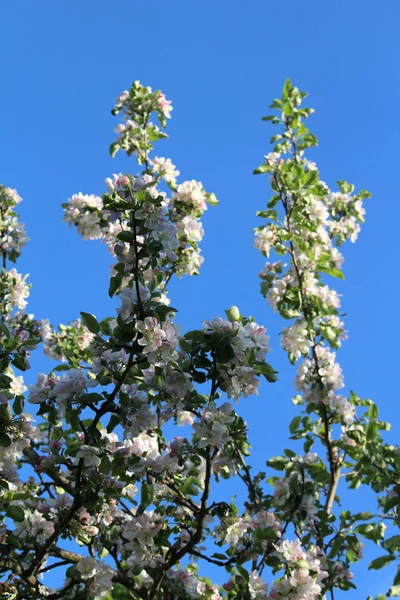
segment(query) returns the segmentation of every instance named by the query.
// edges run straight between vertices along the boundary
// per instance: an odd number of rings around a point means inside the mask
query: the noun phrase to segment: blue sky
[[[48,317],[54,324],[75,319],[83,309],[103,318],[113,311],[106,291],[111,257],[100,243],[84,242],[62,222],[61,204],[75,192],[102,193],[104,178],[116,171],[137,171],[134,159],[110,158],[107,151],[116,121],[110,114],[114,98],[134,80],[161,89],[174,104],[173,118],[168,124],[169,141],[159,142],[157,154],[171,158],[181,172],[182,179],[198,179],[221,200],[218,208],[209,210],[203,220],[206,233],[202,247],[205,261],[200,277],[172,282],[170,292],[182,329],[191,329],[234,304],[268,328],[274,350],[269,360],[280,372],[280,382],[262,387],[260,397],[244,400],[239,408],[249,424],[257,465],[287,446],[287,424],[294,411],[291,404],[293,371],[279,345],[280,320],[260,295],[257,275],[264,261],[253,247],[253,228],[259,224],[254,213],[265,205],[269,195],[267,178],[251,176],[269,149],[270,125],[260,121],[272,99],[280,93],[285,77],[310,94],[309,104],[317,110],[309,125],[321,142],[313,156],[318,163],[322,178],[332,187],[337,179],[346,179],[374,193],[367,205],[367,220],[357,244],[345,246],[345,282],[338,282],[350,337],[339,354],[347,384],[361,396],[372,397],[380,406],[383,418],[393,422],[392,441],[399,439],[400,406],[397,395],[398,345],[398,227],[400,212],[397,187],[400,84],[398,73],[400,4],[395,0],[377,4],[371,0],[288,0],[284,3],[259,0],[245,3],[238,0],[179,0],[146,2],[98,0],[1,0],[0,64],[3,83],[0,98],[1,182],[18,189],[24,200],[20,207],[31,241],[17,268],[28,273],[33,284],[29,309],[38,317]],[[385,574],[363,573],[362,596],[386,590]],[[44,359],[36,356],[30,377],[50,366]],[[365,502],[359,493],[356,502]]]

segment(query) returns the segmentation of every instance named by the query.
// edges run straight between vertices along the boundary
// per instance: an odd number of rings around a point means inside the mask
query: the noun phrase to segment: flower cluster
[[[266,117],[282,128],[275,145],[256,172],[269,174],[273,195],[261,217],[270,221],[256,230],[255,245],[264,256],[278,255],[261,270],[262,294],[286,321],[280,344],[297,367],[295,403],[305,407],[290,423],[291,439],[303,442],[303,450],[284,449],[282,456],[270,457],[266,467],[280,471],[279,477],[256,471],[251,461],[247,424],[234,408],[239,399],[259,393],[261,375],[270,383],[277,379],[275,370],[265,361],[270,346],[267,330],[232,306],[223,317],[204,321],[202,328],[181,334],[166,290],[172,277],[197,273],[202,261],[199,245],[204,234],[201,220],[208,205],[217,203],[198,180],[178,182],[179,171],[169,158],[149,155],[162,137],[173,107],[163,94],[136,82],[119,96],[112,113],[122,116],[110,154],[123,150],[136,158],[143,171],[137,175],[117,172],[105,180],[106,192],[100,196],[76,194],[63,206],[66,221],[85,239],[102,239],[113,256],[108,295],[117,296],[116,315],[101,320],[83,311],[80,318],[55,330],[47,320],[37,321],[25,311],[29,287],[25,278],[6,264],[17,257],[27,237],[13,210],[21,199],[15,191],[0,185],[0,250],[3,260],[0,287],[0,548],[0,596],[30,600],[126,597],[220,600],[313,600],[353,587],[350,564],[362,556],[360,536],[378,543],[388,552],[374,565],[392,561],[400,551],[397,536],[384,540],[386,526],[371,513],[334,510],[339,484],[356,488],[362,483],[383,494],[379,505],[384,517],[399,525],[399,448],[383,444],[379,431],[386,428],[372,402],[342,395],[345,380],[335,354],[346,336],[339,294],[329,285],[327,276],[341,277],[343,257],[338,248],[346,240],[355,241],[364,217],[362,202],[368,193],[354,194],[353,187],[343,181],[334,193],[320,179],[317,167],[304,156],[305,149],[316,145],[316,140],[303,123],[312,111],[301,106],[304,95],[286,81],[282,98],[273,102],[280,115]],[[60,363],[27,387],[20,373],[29,368],[29,354],[42,339],[46,355]],[[221,587],[200,574],[205,562],[227,569],[231,578]],[[216,487],[221,480],[237,476],[246,494],[237,491],[230,501]],[[23,413],[26,389],[35,417]],[[49,571],[60,574],[58,590],[50,586]],[[264,582],[265,569],[272,570],[274,581]],[[355,408],[366,410],[356,418]]]
[[[323,581],[328,577],[328,573],[324,568],[325,558],[323,553],[319,548],[311,546],[305,551],[298,540],[291,542],[285,540],[278,545],[276,549],[277,555],[285,562],[285,575],[273,583],[267,598],[275,600],[286,600],[289,598],[293,600],[316,600],[321,597],[321,593],[323,588]]]
[[[365,214],[361,201],[370,195],[365,191],[354,195],[354,186],[342,181],[338,182],[340,192],[331,192],[324,182],[320,181],[318,169],[303,156],[305,148],[316,145],[316,138],[307,130],[302,122],[312,111],[299,107],[303,96],[290,83],[284,91],[285,101],[277,100],[273,107],[283,108],[281,118],[271,117],[272,122],[284,125],[285,134],[272,153],[266,157],[266,162],[257,169],[255,173],[269,173],[273,195],[268,204],[268,210],[258,213],[260,217],[269,218],[270,222],[256,230],[255,246],[267,257],[273,249],[278,255],[287,255],[290,260],[289,266],[281,262],[267,263],[261,275],[262,283],[261,290],[274,308],[286,319],[295,319],[294,323],[283,330],[281,342],[293,363],[303,357],[296,379],[296,387],[303,392],[306,400],[314,405],[325,405],[336,417],[338,421],[347,426],[354,421],[354,408],[349,400],[335,393],[344,386],[341,368],[335,361],[335,355],[328,347],[338,348],[346,335],[343,322],[339,317],[340,298],[336,291],[327,285],[324,280],[325,274],[342,277],[340,268],[344,260],[337,247],[348,239],[355,241]],[[276,205],[282,205],[283,214],[280,219]]]
[[[148,154],[152,147],[152,143],[166,136],[150,119],[152,114],[155,113],[162,128],[166,127],[166,119],[171,117],[172,105],[159,90],[153,92],[151,88],[143,86],[137,80],[129,90],[123,91],[117,99],[113,112],[114,116],[121,113],[124,121],[118,125],[115,130],[118,135],[117,140],[111,147],[112,156],[121,149],[125,150],[129,155],[135,154],[140,165],[148,161]]]
[[[221,379],[221,386],[236,402],[242,396],[246,397],[258,393],[259,380],[258,373],[266,374],[262,366],[268,350],[269,336],[266,335],[266,329],[251,320],[242,320],[237,307],[232,307],[229,312],[230,320],[218,317],[211,321],[204,321],[204,333],[211,343],[215,344],[218,348],[216,355],[219,364],[219,372]]]
[[[48,320],[44,320],[42,323],[44,351],[48,357],[65,362],[69,360],[73,360],[75,356],[80,359],[84,352],[89,346],[93,340],[94,336],[87,328],[79,318],[66,325],[60,324],[57,331],[52,328]]]
[[[0,228],[0,252],[5,259],[15,262],[28,239],[25,232],[24,224],[18,220],[18,216],[14,209],[22,200],[15,189],[8,188],[0,184],[0,213],[1,217]]]

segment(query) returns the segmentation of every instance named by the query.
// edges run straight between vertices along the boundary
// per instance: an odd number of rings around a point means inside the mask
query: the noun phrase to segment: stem
[[[340,468],[339,464],[334,457],[331,437],[329,420],[326,407],[322,405],[322,419],[324,427],[324,433],[323,438],[327,449],[330,474],[331,480],[326,499],[325,509],[328,515],[331,514],[336,493],[340,477]],[[303,278],[297,260],[294,243],[291,239],[289,242],[289,251],[298,281],[302,305],[301,309],[306,322],[312,324],[312,319],[307,307],[307,299],[304,291]],[[274,175],[274,179],[285,211],[286,219],[286,228],[288,233],[292,234],[290,217],[296,204],[296,197],[290,205],[288,195],[280,186],[278,178]],[[319,380],[321,387],[324,387],[319,375],[318,356],[317,358],[316,348],[318,344],[314,335],[311,335],[312,346],[311,349],[312,355],[315,365],[315,372]],[[293,148],[293,155],[295,160],[298,160],[296,144],[292,135],[291,140]]]
[[[260,504],[260,500],[257,496],[257,491],[251,476],[250,467],[246,463],[244,458],[240,450],[236,448],[237,455],[245,473],[245,476],[243,476],[243,482],[247,485],[249,493],[249,497],[251,501],[255,504]]]
[[[188,542],[180,549],[170,549],[167,554],[165,564],[161,572],[158,577],[154,577],[154,582],[149,594],[149,600],[155,600],[161,585],[168,571],[183,558],[186,554],[192,554],[196,545],[201,541],[203,533],[205,516],[207,516],[209,509],[207,505],[210,493],[212,469],[213,460],[217,454],[219,449],[208,446],[206,449],[206,463],[204,488],[200,503],[200,507],[197,511],[196,520],[196,527],[195,531]],[[209,399],[211,401],[218,388],[216,368],[216,358],[213,354],[213,375]]]

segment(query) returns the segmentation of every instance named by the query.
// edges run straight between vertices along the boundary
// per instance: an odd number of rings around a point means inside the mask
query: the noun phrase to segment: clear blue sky
[[[372,397],[380,406],[383,418],[394,422],[393,442],[399,438],[400,405],[398,397],[398,234],[400,211],[398,183],[400,82],[398,68],[400,56],[400,5],[397,0],[378,2],[370,0],[287,0],[283,3],[266,0],[181,0],[142,2],[131,0],[0,0],[0,69],[3,89],[0,96],[1,182],[17,189],[24,199],[20,207],[31,241],[17,268],[28,273],[33,284],[29,309],[38,317],[49,317],[54,324],[75,319],[82,309],[103,318],[113,310],[106,294],[110,256],[100,243],[84,242],[62,222],[61,206],[74,192],[102,193],[104,178],[115,171],[136,170],[134,159],[110,158],[107,151],[116,121],[109,113],[115,97],[134,80],[162,89],[175,106],[168,130],[171,139],[159,143],[157,153],[171,158],[185,179],[197,178],[220,199],[220,206],[205,215],[204,265],[200,277],[173,282],[170,293],[179,312],[177,321],[189,330],[234,304],[268,328],[274,350],[269,359],[280,372],[280,383],[263,387],[260,397],[242,401],[240,408],[250,427],[256,460],[261,468],[267,455],[278,454],[287,444],[287,425],[294,410],[291,405],[293,370],[279,346],[280,321],[259,294],[257,274],[264,262],[252,245],[252,228],[259,224],[254,213],[265,205],[268,195],[268,179],[250,174],[269,150],[270,126],[260,121],[273,97],[279,94],[286,76],[310,95],[309,104],[318,110],[309,124],[321,142],[315,155],[323,179],[332,186],[337,179],[346,179],[374,193],[367,205],[367,220],[357,244],[345,247],[345,281],[339,284],[350,337],[339,354],[348,386],[362,396]],[[360,597],[386,590],[375,583],[385,579],[386,574],[366,574],[360,584]],[[50,364],[38,356],[33,362],[33,371],[48,370]]]

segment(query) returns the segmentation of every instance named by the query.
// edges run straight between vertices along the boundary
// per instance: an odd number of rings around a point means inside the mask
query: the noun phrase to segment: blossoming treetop
[[[264,223],[256,229],[255,245],[266,258],[274,252],[274,262],[267,262],[261,274],[261,292],[286,323],[280,340],[292,363],[299,362],[294,403],[299,408],[290,425],[291,439],[302,443],[303,452],[288,449],[266,462],[281,475],[254,473],[248,462],[251,450],[247,428],[235,405],[258,391],[260,376],[276,382],[276,372],[265,360],[270,343],[264,328],[232,306],[223,317],[203,321],[203,328],[182,334],[175,323],[177,309],[170,306],[168,287],[171,277],[198,274],[203,261],[199,244],[204,234],[200,218],[209,205],[217,205],[216,197],[195,180],[178,182],[179,172],[170,159],[152,155],[154,146],[162,137],[173,107],[163,94],[136,82],[119,96],[112,113],[122,117],[110,154],[122,150],[135,157],[143,172],[136,175],[118,173],[105,180],[107,191],[101,196],[77,193],[64,205],[65,219],[85,240],[101,239],[109,248],[114,260],[108,293],[119,298],[118,314],[100,321],[83,311],[79,320],[56,328],[25,313],[30,286],[9,262],[15,262],[27,238],[14,210],[21,199],[13,189],[0,187],[0,247],[3,263],[0,285],[1,387],[0,478],[1,598],[186,600],[190,598],[313,600],[355,587],[349,565],[362,557],[363,539],[381,545],[385,552],[369,566],[377,569],[399,557],[400,535],[385,537],[386,521],[398,527],[399,480],[398,449],[386,444],[380,434],[389,426],[379,420],[375,404],[343,393],[343,375],[335,355],[346,335],[337,292],[326,283],[329,277],[343,277],[341,246],[348,239],[355,243],[365,213],[361,202],[370,195],[341,180],[335,193],[320,179],[317,167],[304,154],[318,142],[303,124],[313,110],[302,106],[305,95],[286,81],[281,98],[271,105],[279,113],[265,118],[281,129],[272,139],[274,147],[254,173],[269,175],[273,195],[259,215]],[[354,513],[340,507],[338,493],[364,483],[378,493],[379,516],[366,512]],[[23,407],[26,388],[19,372],[29,368],[28,354],[42,342],[46,354],[60,363],[48,374],[40,374],[26,397],[35,420]],[[221,479],[237,477],[244,487],[240,500],[218,501],[215,489]],[[220,567],[222,586],[207,578],[207,562]],[[400,595],[398,575],[388,595]],[[177,426],[184,426],[183,435],[170,436]],[[51,572],[62,573],[57,587]]]

